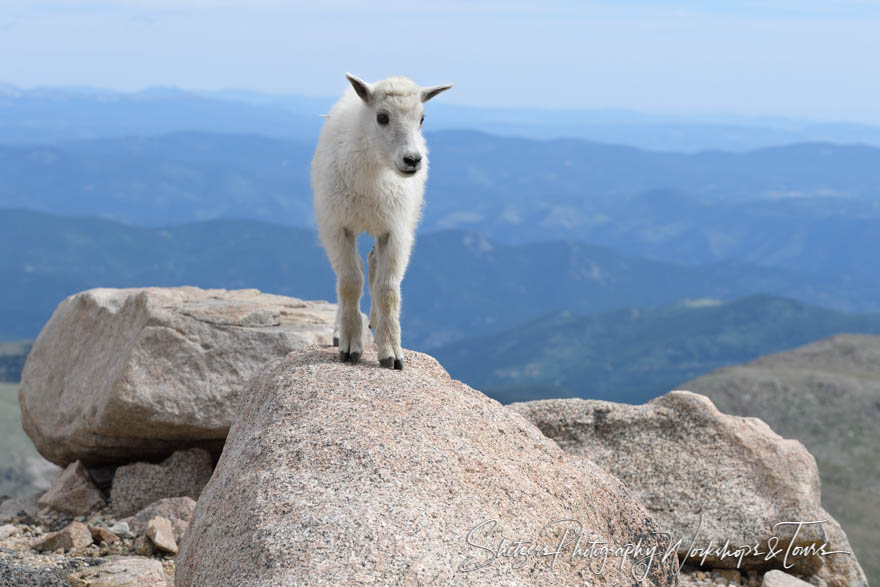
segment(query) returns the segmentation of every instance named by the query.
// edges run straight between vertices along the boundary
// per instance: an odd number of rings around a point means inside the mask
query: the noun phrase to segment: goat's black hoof
[[[347,351],[345,351],[341,350],[340,352],[339,350],[339,357],[341,362],[347,362],[351,359],[351,354]]]
[[[351,352],[349,356],[349,359],[352,364],[356,364],[359,363],[361,357],[361,353],[359,352]]]
[[[403,360],[401,359],[395,359],[394,361],[393,368],[396,370],[402,370],[403,368]]]
[[[338,347],[340,342],[339,339],[339,337],[334,337],[333,340],[333,345],[334,347]]]
[[[386,357],[388,358],[381,359],[379,360],[380,366],[385,368],[389,368],[389,369],[393,367],[395,361],[394,357]]]

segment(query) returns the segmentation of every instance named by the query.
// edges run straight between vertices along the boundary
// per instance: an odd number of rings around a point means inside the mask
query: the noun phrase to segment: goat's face
[[[366,122],[371,138],[371,142],[377,149],[381,158],[394,167],[398,173],[407,176],[416,174],[422,167],[422,162],[427,153],[426,144],[421,132],[424,110],[422,103],[418,100],[408,96],[386,96],[368,108],[368,118]]]
[[[421,88],[407,78],[398,77],[390,78],[374,84],[369,84],[347,73],[347,77],[364,104],[364,110],[361,123],[372,148],[376,149],[380,159],[402,176],[414,176],[421,170],[427,154],[427,147],[421,131],[424,118],[424,102],[452,86],[452,84],[427,88]]]

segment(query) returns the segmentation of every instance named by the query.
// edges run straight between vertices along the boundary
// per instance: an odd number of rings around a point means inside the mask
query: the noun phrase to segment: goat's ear
[[[364,102],[369,103],[373,100],[373,90],[371,85],[350,73],[346,73],[346,77],[349,81],[357,94]]]
[[[453,87],[454,84],[448,84],[440,85],[422,88],[421,95],[421,101],[424,103],[431,99],[440,93],[449,89]]]

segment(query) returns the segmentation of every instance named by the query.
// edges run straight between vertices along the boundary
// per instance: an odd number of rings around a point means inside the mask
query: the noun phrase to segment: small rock
[[[764,575],[763,580],[762,587],[811,587],[810,583],[804,581],[793,576],[778,570],[771,570]]]
[[[741,574],[738,570],[732,569],[717,569],[713,571],[713,574],[727,581],[731,585],[739,585],[741,582]]]
[[[180,543],[193,517],[197,502],[191,498],[185,496],[183,497],[162,499],[148,506],[127,520],[132,532],[138,535],[143,535],[146,531],[147,525],[151,519],[157,516],[162,516],[170,521],[174,532],[175,542]]]
[[[212,475],[213,469],[213,459],[206,450],[196,448],[177,452],[160,464],[140,462],[119,467],[116,472],[111,491],[111,502],[114,515],[118,517],[132,516],[145,507],[164,498],[188,496],[196,501]]]
[[[134,538],[134,535],[131,530],[129,524],[125,521],[120,521],[110,526],[109,530],[118,536],[124,538]]]
[[[17,533],[17,527],[13,525],[9,524],[4,524],[6,525],[0,526],[0,540],[3,540]]]
[[[161,516],[155,516],[148,524],[146,532],[146,536],[151,540],[156,547],[165,552],[176,554],[178,553],[178,545],[174,539],[173,530],[169,521],[165,518]]]
[[[91,533],[86,525],[75,521],[69,524],[59,531],[52,533],[36,541],[32,546],[36,550],[40,552],[63,550],[61,551],[68,551],[84,548],[93,542]]]
[[[73,515],[82,516],[107,505],[100,491],[96,488],[83,464],[78,460],[69,465],[53,482],[49,490],[40,498],[38,503],[41,508],[48,507],[57,511]],[[77,521],[84,521],[84,518],[77,518]]]
[[[142,556],[149,557],[153,555],[155,551],[155,548],[152,542],[147,538],[143,536],[140,536],[135,539],[132,547],[135,554]]]
[[[120,540],[119,536],[107,529],[96,526],[90,526],[88,527],[93,539],[95,543],[100,544],[102,541],[108,545],[116,543]]]
[[[171,584],[171,580],[165,573],[160,561],[148,558],[134,557],[111,556],[105,558],[106,563],[81,569],[68,576],[68,582],[75,587],[164,587]]]

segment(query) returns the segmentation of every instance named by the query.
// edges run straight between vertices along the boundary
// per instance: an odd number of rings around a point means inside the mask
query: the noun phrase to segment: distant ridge
[[[550,241],[517,245],[502,245],[472,232],[446,231],[419,235],[403,287],[403,336],[411,348],[429,350],[457,340],[505,330],[564,308],[578,314],[592,314],[629,306],[648,307],[684,298],[734,299],[760,291],[815,301],[832,300],[840,307],[860,308],[876,302],[875,289],[851,283],[838,283],[816,276],[731,261],[701,265],[676,264],[628,256],[608,248],[571,241]],[[250,288],[308,299],[335,299],[334,276],[314,231],[251,220],[221,219],[148,229],[105,219],[68,217],[25,210],[0,210],[0,279],[6,286],[0,289],[0,340],[33,339],[64,296],[95,287],[117,287],[193,285],[234,289]],[[370,239],[364,238],[362,254],[370,245]]]
[[[880,334],[880,314],[849,314],[812,306],[788,299],[763,295],[755,295],[717,305],[677,303],[657,308],[636,308],[589,316],[579,316],[566,312],[555,313],[521,326],[491,335],[464,340],[434,351],[435,355],[453,376],[504,401],[558,397],[582,397],[639,404],[672,389],[684,381],[724,366],[739,364],[769,353],[782,351],[842,332]]]
[[[86,138],[164,133],[187,130],[256,133],[283,138],[315,138],[319,127],[316,115],[325,111],[337,98],[263,93],[245,90],[193,91],[161,86],[147,88],[136,92],[122,92],[87,86],[22,88],[0,83],[0,142],[44,143]],[[473,107],[444,103],[432,108],[429,129],[473,129],[506,136],[545,139],[565,137],[636,146],[661,151],[695,152],[709,150],[743,151],[762,147],[812,141],[873,144],[880,147],[880,126],[845,122],[826,122],[767,116],[661,114],[618,109],[565,109]]]

